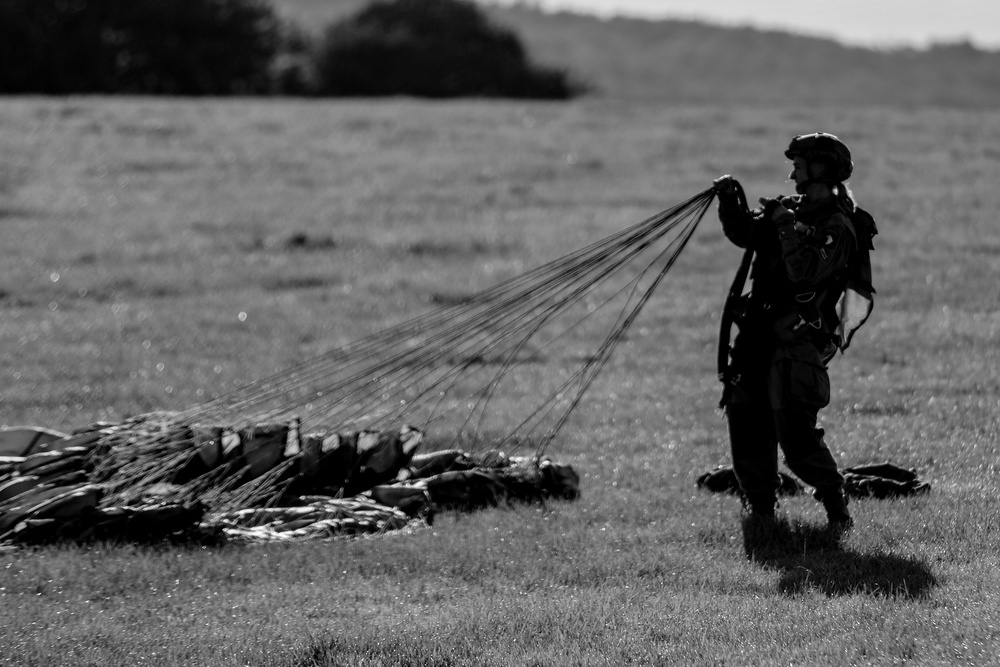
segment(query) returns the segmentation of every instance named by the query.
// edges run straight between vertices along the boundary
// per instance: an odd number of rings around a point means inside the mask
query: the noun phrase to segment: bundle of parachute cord
[[[711,189],[572,253],[428,313],[386,329],[182,411],[150,413],[114,423],[97,424],[34,442],[27,451],[0,459],[0,542],[22,543],[101,539],[295,540],[396,530],[431,520],[437,509],[477,507],[517,499],[576,498],[580,479],[570,467],[551,461],[546,453],[687,244],[713,201]],[[558,373],[539,361],[558,358]]]

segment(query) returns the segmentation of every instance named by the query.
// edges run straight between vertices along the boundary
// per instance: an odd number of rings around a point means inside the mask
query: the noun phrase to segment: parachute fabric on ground
[[[542,457],[690,239],[715,197],[711,188],[678,205],[582,249],[440,309],[349,344],[184,412],[146,414],[118,423],[93,425],[66,440],[86,448],[36,457],[25,465],[64,474],[78,467],[102,491],[99,507],[90,514],[102,522],[101,535],[113,534],[114,524],[141,521],[143,516],[201,516],[201,506],[208,508],[206,523],[245,509],[297,504],[312,506],[262,533],[269,535],[295,526],[296,535],[309,536],[396,528],[400,520],[392,507],[378,521],[359,515],[341,520],[316,508],[375,487],[379,498],[396,498],[418,514],[429,501],[461,506],[464,500],[450,495],[448,469],[422,479],[407,465],[429,433],[440,448],[460,452],[454,458],[474,465],[454,480],[456,486],[482,479],[489,499],[523,491],[535,496],[576,497],[577,474]],[[542,356],[573,345],[587,352],[571,359],[578,367],[562,374],[533,364]],[[26,514],[30,534],[40,539],[48,528],[43,518]],[[321,516],[322,527],[309,531],[300,524],[305,518]],[[532,457],[508,456],[521,448],[532,450]]]
[[[839,471],[845,480],[844,491],[848,497],[862,499],[883,499],[909,497],[929,493],[931,489],[930,483],[920,478],[916,470],[911,468],[905,468],[890,462],[860,465],[843,468]],[[696,486],[709,492],[736,495],[741,493],[738,480],[731,465],[720,465],[696,478]],[[799,481],[786,473],[779,471],[780,484],[778,496],[793,496],[803,492],[805,488]]]

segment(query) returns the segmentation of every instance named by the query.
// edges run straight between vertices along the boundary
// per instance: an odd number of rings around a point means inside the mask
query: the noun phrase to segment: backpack
[[[855,238],[857,251],[847,267],[846,286],[837,303],[836,310],[839,320],[839,324],[836,331],[838,346],[842,352],[847,349],[855,333],[867,320],[873,309],[873,297],[875,290],[872,284],[872,273],[870,253],[874,248],[872,239],[878,233],[873,217],[865,210],[858,207],[847,213],[851,223],[850,230]]]

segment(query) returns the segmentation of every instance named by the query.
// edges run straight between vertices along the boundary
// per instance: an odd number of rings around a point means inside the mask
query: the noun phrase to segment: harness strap
[[[754,249],[749,243],[743,255],[726,297],[720,322],[720,332],[717,353],[717,369],[719,381],[728,382],[729,378],[729,359],[731,334],[738,312],[737,305],[741,299],[754,255]],[[734,184],[739,203],[749,215],[749,210],[745,193],[738,180]]]
[[[717,354],[717,365],[718,377],[720,381],[727,382],[729,378],[729,358],[731,331],[738,313],[737,305],[741,299],[743,290],[748,276],[754,253],[753,248],[746,248],[725,300],[720,325],[720,331]]]

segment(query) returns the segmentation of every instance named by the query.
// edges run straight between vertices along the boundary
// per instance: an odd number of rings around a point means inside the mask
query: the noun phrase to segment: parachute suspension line
[[[271,377],[235,391],[189,412],[192,417],[203,411],[212,412],[214,408],[228,402],[239,410],[244,406],[239,397],[251,404],[265,398],[259,387],[271,387],[274,395],[281,395],[296,385],[281,386],[281,382],[309,381],[313,377],[321,377],[329,367],[342,369],[342,363],[348,359],[359,365],[368,356],[378,356],[382,349],[419,335],[422,330],[434,330],[442,323],[494,301],[503,294],[514,294],[516,300],[529,295],[533,285],[552,281],[557,272],[566,268],[580,270],[582,260],[600,258],[607,255],[607,249],[614,243],[626,246],[647,232],[647,228],[657,226],[675,210],[685,207],[686,202],[671,210],[647,220],[565,257],[509,280],[454,304],[334,350],[321,357],[304,361]],[[517,291],[522,285],[527,285],[528,289]],[[309,372],[300,377],[303,371]]]
[[[672,241],[641,273],[640,277],[652,271],[657,264],[662,264],[652,281],[640,294],[632,307],[623,309],[619,319],[599,348],[592,361],[579,369],[572,379],[578,382],[578,388],[569,406],[565,409],[553,428],[540,441],[535,453],[539,458],[565,424],[582,399],[584,395],[611,357],[613,352],[624,338],[627,332],[686,246],[714,199],[714,190],[706,193],[704,200],[697,205],[680,236]],[[639,289],[639,278],[633,281],[629,302]]]
[[[627,304],[635,299],[640,286],[640,280],[653,270],[654,266],[667,258],[653,284],[648,286],[632,309],[623,309],[611,332],[596,353],[544,402],[532,416],[536,418],[543,416],[555,409],[561,397],[574,385],[578,386],[575,396],[554,427],[541,438],[536,448],[537,455],[541,456],[547,446],[557,434],[601,370],[610,358],[614,349],[620,342],[642,308],[652,295],[653,291],[683,249],[704,213],[702,210],[689,222],[682,235],[676,239],[662,252],[639,274],[617,292],[606,298],[601,305],[609,303],[617,296],[628,290],[629,294]],[[573,329],[589,316],[589,312],[569,328]],[[565,335],[567,331],[546,345],[551,344]],[[705,206],[706,211],[708,205],[709,199]]]
[[[300,380],[307,381],[312,377],[322,376],[328,367],[338,368],[345,359],[359,363],[367,356],[377,356],[383,348],[392,346],[417,335],[422,331],[436,329],[441,323],[451,321],[458,316],[495,301],[504,294],[523,295],[531,291],[531,286],[547,282],[560,270],[578,268],[581,258],[600,258],[610,245],[617,242],[627,245],[633,237],[642,235],[646,228],[658,224],[660,216],[656,216],[585,248],[464,299],[457,303],[429,313],[331,351],[320,357],[303,361],[269,378],[264,379],[188,411],[187,415],[196,416],[202,412],[212,412],[221,405],[232,405],[239,411],[244,401],[255,402],[263,398],[260,387],[271,387],[274,394],[279,395],[291,388],[278,383]],[[528,286],[521,294],[517,290],[523,286]],[[304,371],[306,375],[298,377]]]
[[[529,302],[525,298],[530,292],[525,291],[486,310],[480,310],[477,320],[468,315],[489,301],[489,297],[511,290],[494,289],[468,299],[457,307],[449,307],[431,315],[400,326],[372,337],[358,346],[348,346],[314,361],[311,368],[309,364],[301,364],[289,371],[259,383],[259,387],[272,387],[254,394],[244,391],[247,396],[244,400],[231,403],[231,407],[237,412],[266,398],[283,396],[300,383],[325,376],[330,367],[341,374],[354,367],[361,368],[360,376],[365,376],[371,371],[380,368],[366,368],[363,363],[369,358],[379,356],[384,349],[390,349],[402,341],[418,339],[424,330],[435,330],[438,321],[454,323],[452,328],[424,341],[424,346],[442,345],[452,333],[469,346],[476,340],[476,335],[483,333],[482,327],[476,328],[483,321],[488,323],[511,303],[517,304],[520,298],[524,304]],[[388,358],[380,367],[385,368],[391,367],[393,363],[401,360],[405,362],[414,355],[423,354],[420,349],[414,348],[409,356]],[[354,376],[349,376],[346,383],[359,379]],[[306,370],[306,375],[298,371],[299,367]]]
[[[269,420],[298,419],[303,427],[326,433],[348,430],[387,428],[404,420],[415,427],[454,421],[453,443],[480,446],[521,446],[532,438],[539,456],[563,426],[690,239],[715,196],[711,188],[667,210],[579,250],[454,303],[356,341],[252,383],[177,415],[182,421],[238,428]],[[525,416],[493,415],[492,406],[496,396],[516,394],[524,403],[528,394],[523,387],[550,383],[552,371],[545,375],[531,374],[532,364],[554,350],[556,342],[571,345],[573,336],[585,337],[584,327],[624,301],[600,347],[540,404],[534,400]],[[508,426],[491,429],[486,425],[490,416],[501,418]]]

